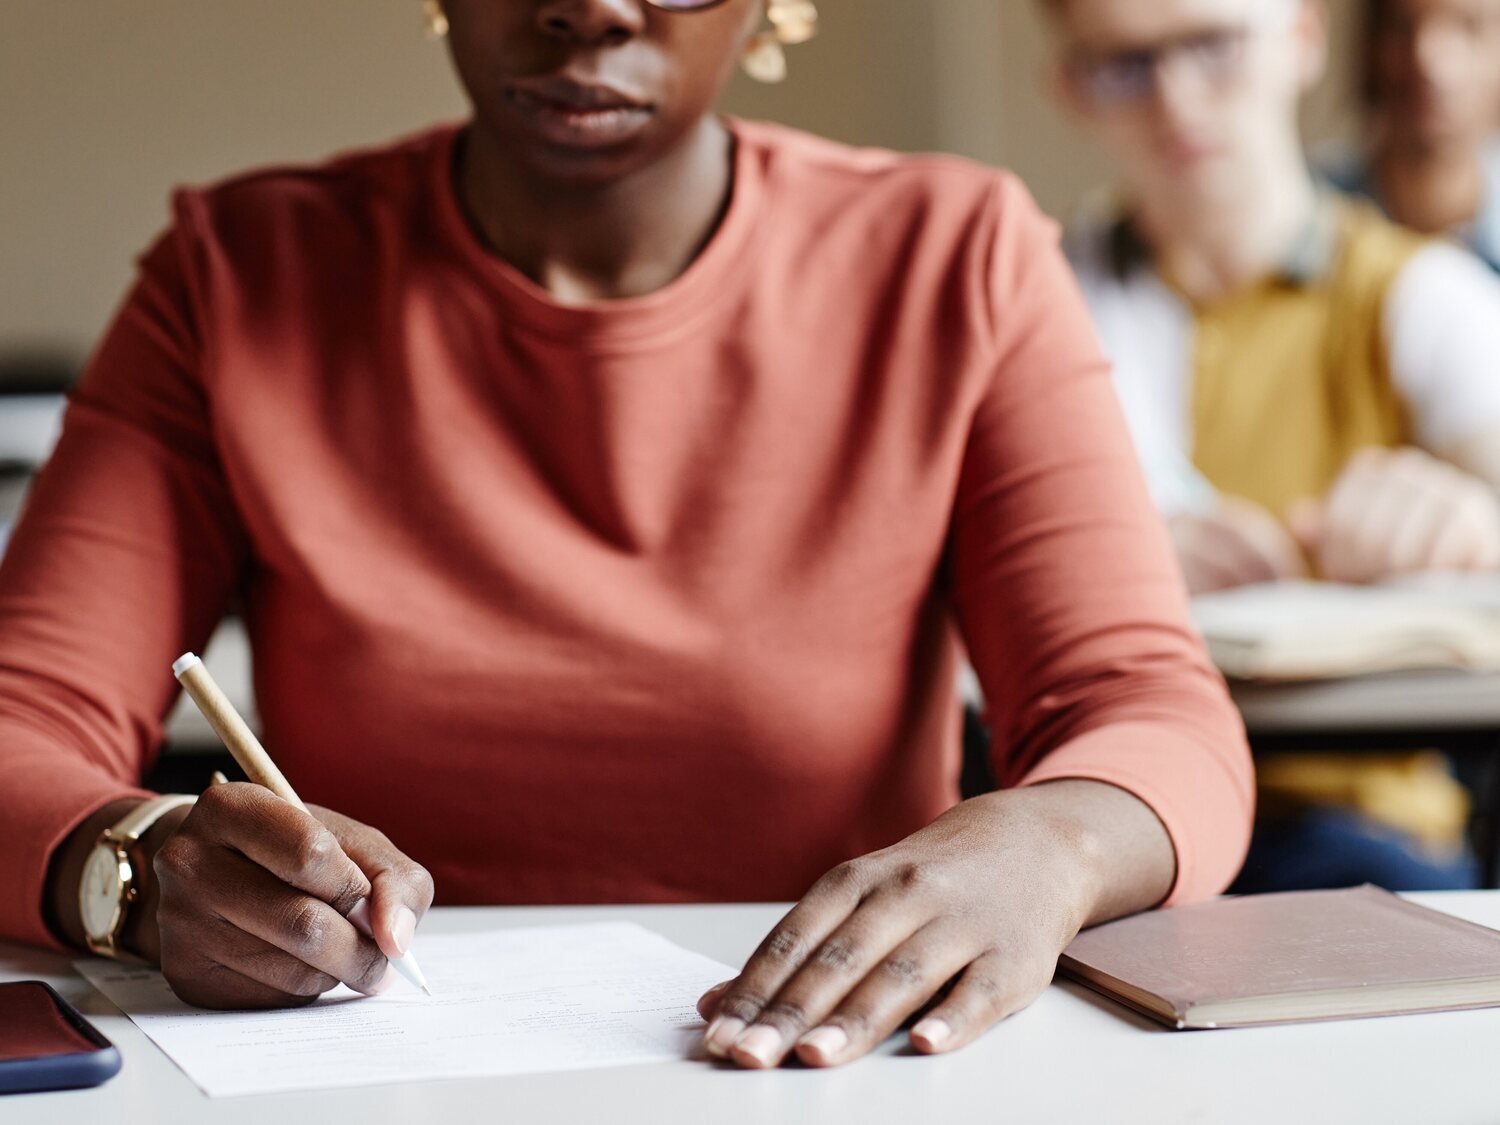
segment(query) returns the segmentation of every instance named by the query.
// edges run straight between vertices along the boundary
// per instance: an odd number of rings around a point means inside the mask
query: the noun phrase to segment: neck
[[[1379,192],[1392,217],[1404,224],[1424,233],[1442,233],[1467,224],[1475,218],[1482,204],[1484,191],[1484,174],[1478,145],[1413,146],[1401,147],[1392,145],[1377,154],[1374,171]]]
[[[1143,195],[1133,212],[1141,233],[1151,247],[1159,267],[1195,304],[1206,304],[1267,279],[1284,263],[1316,207],[1316,187],[1301,157],[1295,155],[1278,174],[1264,168],[1232,193],[1202,199]]]
[[[733,136],[717,118],[706,118],[673,149],[637,172],[604,184],[563,185],[528,174],[507,157],[506,149],[477,127],[470,129],[460,152],[457,180],[461,200],[490,249],[565,305],[641,296],[670,284],[692,263],[721,221],[732,189]]]

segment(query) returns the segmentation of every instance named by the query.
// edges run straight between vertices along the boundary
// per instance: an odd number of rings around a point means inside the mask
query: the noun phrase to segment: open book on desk
[[[1444,575],[1367,587],[1311,582],[1267,584],[1200,596],[1193,600],[1193,616],[1220,671],[1234,679],[1313,680],[1409,669],[1447,667],[1485,671],[1500,669],[1500,577]]]

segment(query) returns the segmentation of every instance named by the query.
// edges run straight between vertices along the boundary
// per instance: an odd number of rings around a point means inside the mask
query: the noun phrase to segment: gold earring
[[[802,44],[811,40],[817,34],[818,12],[813,0],[773,0],[768,9],[768,17],[774,28],[780,43],[787,46]]]
[[[763,84],[775,84],[786,80],[788,68],[785,52],[774,31],[765,31],[754,35],[741,60],[742,69],[752,79]]]
[[[804,43],[815,37],[819,15],[813,0],[771,0],[766,14],[772,28],[756,34],[751,40],[742,59],[742,67],[748,76],[759,82],[772,84],[784,81],[789,71],[784,47]]]
[[[429,38],[434,40],[443,38],[449,33],[449,22],[440,0],[424,0],[423,6],[424,18]]]

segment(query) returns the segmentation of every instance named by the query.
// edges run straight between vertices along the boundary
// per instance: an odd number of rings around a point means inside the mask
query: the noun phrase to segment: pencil
[[[250,780],[268,789],[278,797],[304,812],[308,810],[252,731],[197,656],[190,651],[173,663],[173,673]],[[404,956],[390,959],[390,963],[405,978],[429,996],[431,991],[413,953],[409,950]],[[372,936],[367,898],[361,900],[348,915],[348,920],[367,936]],[[223,776],[216,774],[215,783]]]

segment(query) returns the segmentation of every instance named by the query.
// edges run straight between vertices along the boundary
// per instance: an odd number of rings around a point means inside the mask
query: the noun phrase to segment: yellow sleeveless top
[[[1391,284],[1426,240],[1388,222],[1370,205],[1330,194],[1294,261],[1277,277],[1214,304],[1195,308],[1192,415],[1195,465],[1219,491],[1255,501],[1282,517],[1295,499],[1324,496],[1352,453],[1364,445],[1393,446],[1409,442],[1408,421],[1389,372],[1382,311]]]

